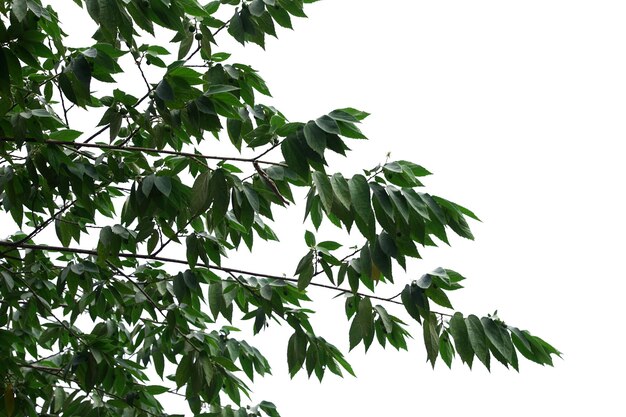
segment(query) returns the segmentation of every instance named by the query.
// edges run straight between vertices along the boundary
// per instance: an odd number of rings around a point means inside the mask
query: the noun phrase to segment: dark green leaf
[[[424,321],[423,326],[423,334],[425,346],[426,348],[428,361],[430,361],[433,368],[434,368],[436,360],[438,356],[439,348],[439,335],[437,331],[436,324],[436,317],[434,313],[430,313]]]
[[[474,315],[470,315],[465,320],[471,345],[478,359],[489,369],[490,367],[490,357],[488,343],[483,326],[479,318]]]
[[[76,139],[82,135],[82,132],[70,129],[64,129],[55,132],[51,132],[49,136],[50,139],[70,142]]]
[[[348,183],[343,176],[339,173],[335,173],[331,178],[332,189],[336,198],[346,209],[350,209],[351,205],[351,200],[349,187]]]
[[[167,79],[164,78],[157,86],[155,92],[158,97],[165,101],[170,101],[174,99],[174,93],[172,88],[170,84]]]
[[[448,333],[444,332],[441,336],[439,340],[439,353],[442,359],[446,364],[451,369],[452,360],[454,355],[454,349],[450,341]]]
[[[298,144],[298,140],[295,135],[290,135],[281,143],[281,149],[284,157],[289,167],[304,179],[309,178],[309,168],[306,156],[302,147]]]
[[[474,351],[471,344],[466,324],[462,314],[457,311],[450,320],[449,323],[449,331],[452,336],[453,337],[456,349],[462,361],[467,364],[471,369],[474,355]]]
[[[336,121],[332,118],[326,115],[315,120],[315,124],[324,131],[331,134],[339,134],[340,132],[339,128]]]
[[[377,304],[374,308],[378,314],[384,326],[384,328],[387,333],[391,333],[393,330],[393,323],[386,310],[383,306]]]
[[[324,152],[326,148],[326,133],[321,129],[318,126],[315,122],[310,121],[305,125],[304,130],[304,136],[308,145],[315,151],[319,154],[323,156]]]
[[[426,290],[425,293],[432,301],[441,306],[452,309],[453,308],[449,299],[445,292],[440,288],[432,286]]]
[[[210,171],[205,171],[198,176],[194,182],[192,189],[191,199],[191,203],[190,208],[192,213],[196,215],[201,213],[205,211],[209,208],[210,204],[209,193],[209,187],[211,175]]]
[[[369,239],[373,239],[375,234],[375,225],[374,216],[370,200],[370,189],[365,177],[359,174],[352,177],[348,182],[352,206],[361,223],[357,222],[357,225],[362,224],[359,228],[365,237]]]
[[[487,317],[483,317],[481,321],[486,335],[491,344],[493,345],[506,361],[511,362],[513,361],[513,346],[507,330],[502,325]]]
[[[302,332],[296,331],[290,338],[288,342],[287,356],[289,372],[292,377],[300,370],[306,359],[306,354],[307,340],[306,335]]]
[[[322,172],[318,171],[312,171],[313,178],[318,194],[319,195],[324,208],[327,213],[331,213],[333,202],[333,190],[330,182],[326,174]]]
[[[350,350],[354,348],[361,340],[366,339],[372,335],[374,331],[373,318],[373,311],[370,299],[366,297],[359,300],[357,313],[354,318],[349,331]]]

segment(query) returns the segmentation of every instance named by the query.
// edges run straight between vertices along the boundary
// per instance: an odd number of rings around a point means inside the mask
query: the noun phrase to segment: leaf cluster
[[[292,28],[292,19],[305,17],[303,0],[229,0],[202,2],[194,0],[74,0],[82,16],[96,22],[97,31],[80,45],[71,45],[54,5],[35,0],[14,0],[0,3],[0,200],[6,237],[0,243],[0,385],[5,400],[0,415],[166,416],[168,395],[183,396],[195,416],[279,416],[272,402],[249,404],[250,384],[272,370],[265,356],[247,341],[236,339],[239,323],[249,322],[253,334],[282,323],[293,331],[286,344],[288,370],[292,377],[301,370],[322,380],[326,372],[355,374],[342,352],[311,326],[310,288],[322,288],[344,296],[350,350],[362,343],[367,351],[376,338],[379,344],[405,350],[413,329],[421,325],[427,357],[433,366],[439,356],[449,367],[455,354],[471,367],[475,356],[489,369],[491,357],[518,370],[518,353],[532,361],[550,365],[558,351],[538,337],[502,322],[496,315],[481,318],[454,312],[448,293],[461,288],[462,275],[440,268],[406,283],[410,258],[420,258],[420,248],[450,243],[452,235],[473,239],[468,220],[479,220],[470,209],[424,191],[422,182],[431,172],[407,160],[389,161],[347,178],[328,164],[329,155],[349,156],[350,147],[367,138],[359,127],[368,114],[353,108],[336,109],[307,121],[290,121],[282,111],[261,102],[271,92],[260,74],[249,65],[232,61],[229,53],[218,50],[221,35],[263,46],[267,35],[276,37],[279,27]],[[296,264],[293,276],[248,270],[235,263],[241,244],[253,252],[261,241],[279,241],[272,227],[277,210],[290,209],[305,195],[305,217],[316,231],[305,231],[306,252]],[[324,220],[360,239],[354,247],[322,238],[320,227]],[[117,87],[117,82],[133,76],[146,87],[140,98]],[[95,116],[92,131],[82,128],[78,107]],[[211,154],[215,140],[228,144],[233,156]],[[396,286],[402,290],[394,297],[379,297],[379,289]],[[413,320],[410,324],[390,312],[394,303]],[[168,48],[157,44],[155,33],[172,35]],[[156,67],[157,75],[146,76],[148,65]]]

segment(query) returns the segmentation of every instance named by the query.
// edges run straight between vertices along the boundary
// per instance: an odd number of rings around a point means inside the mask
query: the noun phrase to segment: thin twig
[[[167,316],[162,309],[151,297],[143,288],[128,275],[111,263],[107,261],[107,264],[113,269],[117,271],[117,273],[125,278],[140,292],[157,311],[167,320]],[[191,347],[199,353],[202,352],[200,348],[193,344],[188,335],[183,332],[178,326],[174,325],[174,327],[179,334],[188,342]]]
[[[259,159],[267,154],[274,149],[281,145],[282,141],[278,141],[272,146],[254,158],[253,158],[255,161],[259,161]]]
[[[60,98],[62,109],[64,114],[64,118],[66,126],[69,130],[70,127],[68,117],[68,109],[66,108],[64,96],[58,83],[54,82],[57,87],[59,91]]]
[[[144,82],[147,87],[149,93],[152,89],[152,88],[146,77],[144,72],[141,66],[141,59],[137,60],[136,59],[135,63],[140,72],[142,78]]]
[[[26,242],[34,237],[49,225],[57,216],[61,214],[73,205],[77,200],[73,200],[72,202],[66,204],[58,210],[52,215],[38,226],[30,233],[23,238],[13,243],[20,244]],[[12,249],[9,249],[4,251],[0,252],[0,257],[2,257]]]
[[[68,333],[76,339],[79,340],[81,339],[81,336],[74,332],[74,330],[68,326],[65,322],[59,319],[54,313],[47,303],[42,298],[32,286],[23,278],[22,282],[34,296],[48,312],[59,324],[65,328]],[[10,269],[0,264],[0,266],[9,272],[13,272]]]

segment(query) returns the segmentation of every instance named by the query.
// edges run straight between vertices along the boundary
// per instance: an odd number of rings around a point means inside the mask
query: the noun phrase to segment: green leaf
[[[333,204],[333,191],[331,183],[325,173],[318,171],[313,171],[313,180],[314,182],[324,208],[327,213],[331,213],[332,208]]]
[[[415,294],[416,290],[420,290],[419,287],[411,285],[406,285],[401,293],[401,300],[408,314],[417,321],[421,323],[421,316],[417,301],[416,300],[417,298]]]
[[[339,128],[339,134],[345,137],[355,139],[368,139],[361,131],[358,127],[351,123],[344,122],[340,121],[336,121]]]
[[[426,296],[439,305],[448,308],[452,309],[453,308],[449,299],[445,292],[440,288],[432,286],[425,291]]]
[[[348,181],[351,202],[354,210],[361,222],[357,222],[357,225],[362,224],[359,228],[365,237],[369,239],[373,239],[375,235],[375,225],[374,216],[370,201],[370,189],[366,179],[363,175],[357,174]]]
[[[380,240],[378,238],[371,246],[372,259],[377,268],[381,271],[386,278],[392,281],[392,264],[389,255],[385,253],[380,244]]]
[[[311,247],[315,246],[316,240],[315,242],[315,237],[313,233],[307,230],[304,236],[306,244],[310,247]]]
[[[503,325],[497,323],[493,320],[484,316],[481,320],[486,336],[491,343],[497,350],[509,363],[513,362],[513,355],[514,349],[508,332]]]
[[[339,127],[334,119],[329,116],[325,115],[315,120],[315,124],[322,130],[328,133],[333,134],[339,134],[340,132]]]
[[[358,123],[360,122],[358,118],[357,118],[351,114],[343,110],[338,109],[333,111],[328,114],[328,116],[337,121],[342,121],[350,123]]]
[[[298,138],[294,135],[290,135],[282,142],[281,147],[283,155],[289,167],[304,179],[308,179],[309,175],[309,167],[306,156],[302,148],[298,143]]]
[[[210,171],[206,171],[197,176],[192,187],[190,208],[192,213],[196,215],[206,211],[210,207],[209,190],[211,175]]]
[[[358,309],[350,328],[349,334],[350,350],[351,350],[362,340],[366,339],[372,335],[374,331],[373,314],[372,304],[368,297],[360,298],[358,305]]]
[[[26,18],[28,10],[27,1],[25,0],[13,0],[12,3],[11,10],[13,14],[17,19],[20,23],[21,22]]]
[[[300,261],[296,269],[295,275],[298,275],[298,290],[304,290],[308,286],[311,281],[313,277],[314,272],[313,259],[313,252],[309,251]]]
[[[318,127],[318,125],[314,122],[310,121],[305,125],[304,130],[304,136],[307,143],[312,149],[322,156],[323,156],[326,148],[326,135],[324,131]]]
[[[451,369],[452,360],[454,355],[454,349],[450,341],[448,333],[444,332],[441,336],[439,340],[439,353],[442,359],[446,364]]]
[[[317,244],[317,247],[325,249],[332,251],[338,249],[343,246],[342,245],[336,242],[332,241],[324,241]]]
[[[4,97],[11,96],[11,81],[9,77],[9,67],[7,58],[5,54],[5,48],[0,48],[0,72],[3,74],[0,78],[0,91]],[[15,9],[15,2],[14,7]]]
[[[302,331],[296,331],[290,338],[288,342],[287,355],[287,359],[290,376],[292,377],[300,370],[306,359],[307,337]]]
[[[226,171],[221,168],[214,170],[209,182],[208,196],[213,205],[212,210],[212,217],[215,225],[216,224],[222,221],[228,209],[229,201],[229,189],[226,177]]]
[[[105,29],[113,36],[117,33],[117,22],[118,8],[117,3],[113,0],[98,0],[99,5],[98,22],[100,23],[101,27]]]
[[[330,180],[333,192],[336,198],[345,208],[349,210],[351,206],[351,199],[349,187],[348,183],[343,176],[339,173],[335,173]]]
[[[359,269],[361,280],[366,286],[370,291],[374,291],[374,286],[372,274],[373,272],[373,265],[369,245],[368,243],[364,243],[366,244],[361,248],[360,252],[360,256],[358,261]]]
[[[259,197],[257,193],[250,185],[246,184],[243,185],[243,189],[244,195],[245,195],[248,202],[255,212],[257,212],[260,210],[260,206]]]
[[[157,395],[162,394],[169,391],[171,389],[169,388],[164,386],[156,385],[147,385],[149,386],[145,386],[145,388],[146,392],[152,395]]]
[[[174,92],[170,84],[167,79],[163,78],[161,81],[157,86],[155,90],[156,95],[160,98],[165,101],[170,101],[174,99]]]
[[[8,417],[10,417],[13,415],[15,408],[15,395],[12,384],[9,383],[5,385],[3,394],[5,410]]]
[[[370,114],[366,112],[352,108],[343,108],[337,110],[342,112],[347,113],[355,118],[360,121],[363,120],[369,116]]]
[[[212,282],[209,286],[209,305],[212,315],[217,319],[219,314],[223,309],[225,307],[225,303],[222,289],[223,290],[221,281],[216,282]]]
[[[263,0],[252,0],[249,4],[248,8],[250,12],[253,16],[259,17],[260,16],[264,13],[265,9],[264,3]]]
[[[446,205],[451,208],[461,213],[462,214],[471,218],[478,221],[481,221],[472,211],[464,207],[445,199],[441,198],[442,197],[433,196],[434,200],[441,205]]]
[[[276,6],[271,6],[266,8],[268,12],[277,23],[281,26],[289,29],[293,29],[291,22],[290,16],[285,10],[280,7]]]
[[[479,318],[474,315],[470,315],[465,320],[471,346],[479,360],[489,369],[490,367],[490,357],[487,338],[482,324]]]
[[[471,344],[466,324],[462,314],[457,311],[450,320],[449,323],[449,331],[452,336],[453,337],[456,349],[462,361],[467,364],[471,369],[474,355],[474,351]]]
[[[432,367],[434,368],[436,360],[438,356],[439,348],[439,335],[437,331],[436,324],[437,319],[434,313],[430,313],[424,321],[423,326],[423,336],[426,349],[427,353],[427,358],[431,363]]]
[[[179,363],[175,374],[175,378],[176,386],[179,388],[185,384],[189,380],[191,371],[192,363],[192,357],[189,355],[185,355]]]
[[[63,141],[70,142],[76,139],[84,133],[82,132],[70,129],[63,129],[49,133],[49,139]]]
[[[432,276],[429,274],[423,274],[419,279],[415,281],[416,285],[422,289],[428,289],[432,284]]]
[[[228,33],[236,40],[243,45],[245,42],[245,32],[243,22],[240,13],[236,11],[229,23],[228,28]]]
[[[142,193],[148,198],[153,188],[155,180],[155,175],[151,174],[144,178],[141,184]]]
[[[195,234],[190,234],[186,239],[186,246],[187,248],[186,255],[188,263],[191,269],[195,267],[199,254],[199,250],[202,250],[197,237]]]
[[[393,323],[386,310],[383,306],[379,305],[375,305],[374,308],[378,314],[384,326],[386,333],[391,333],[393,330]]]

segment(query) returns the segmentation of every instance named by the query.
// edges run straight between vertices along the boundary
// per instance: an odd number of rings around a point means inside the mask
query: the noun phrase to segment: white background
[[[254,385],[257,396],[275,400],[284,416],[355,415],[479,415],[483,416],[562,415],[623,415],[624,360],[623,301],[626,288],[624,270],[625,202],[623,182],[626,177],[623,146],[626,108],[626,3],[617,1],[341,1],[317,2],[306,9],[310,19],[296,21],[295,31],[279,31],[280,41],[268,43],[265,53],[253,47],[245,57],[269,83],[277,106],[291,118],[304,121],[341,106],[353,106],[373,113],[362,127],[371,140],[367,143],[356,143],[342,170],[375,165],[390,150],[392,158],[414,160],[436,174],[426,179],[427,190],[473,208],[484,223],[472,222],[476,242],[454,239],[451,247],[426,252],[424,260],[414,264],[404,282],[440,265],[466,274],[465,289],[453,294],[452,302],[459,311],[487,314],[497,309],[503,319],[544,337],[565,353],[552,369],[523,360],[520,374],[495,364],[490,374],[478,363],[471,372],[457,360],[450,371],[440,362],[434,371],[426,363],[419,328],[413,326],[416,337],[407,354],[375,347],[365,356],[361,346],[349,355],[359,378],[328,378],[321,384],[300,374],[290,382],[285,367],[285,336],[269,329],[263,337],[264,352],[274,359],[274,376]],[[318,331],[347,350],[347,330],[340,300],[319,306]],[[394,294],[391,289],[381,288],[382,294]]]
[[[362,126],[370,141],[349,141],[354,150],[347,159],[333,159],[332,169],[349,174],[384,161],[385,154],[422,164],[436,175],[425,179],[427,190],[473,209],[484,223],[472,222],[476,242],[452,238],[452,247],[423,251],[424,260],[412,263],[408,274],[395,273],[398,287],[438,266],[454,269],[468,277],[465,289],[451,295],[454,306],[462,312],[485,315],[497,309],[501,319],[547,339],[565,354],[551,369],[522,360],[520,374],[495,364],[490,374],[478,362],[471,372],[457,360],[450,371],[440,361],[434,371],[426,363],[420,328],[408,320],[416,337],[408,352],[384,351],[375,344],[366,356],[359,347],[348,356],[359,377],[340,379],[329,374],[321,384],[300,374],[290,381],[286,368],[287,329],[272,326],[253,341],[272,362],[275,376],[255,381],[255,398],[275,401],[284,417],[331,415],[476,415],[487,416],[558,415],[623,415],[624,337],[623,327],[625,206],[623,181],[626,177],[622,147],[626,109],[625,3],[620,1],[400,1],[339,0],[318,2],[305,9],[311,19],[295,19],[295,31],[279,30],[280,41],[269,41],[265,52],[255,46],[235,49],[234,59],[257,68],[274,95],[271,102],[291,120],[306,120],[349,105],[373,113]],[[283,243],[259,247],[259,253],[231,257],[227,265],[271,273],[292,274],[298,259],[306,252],[301,223],[304,206],[277,213],[280,222],[274,225]],[[314,292],[318,317],[314,322],[317,332],[347,351],[347,329],[342,300],[331,300],[332,293]],[[356,236],[349,237],[325,227],[317,240],[337,237],[348,245],[360,243]],[[396,288],[380,287],[381,295],[395,295]],[[232,49],[223,33],[224,51]]]

